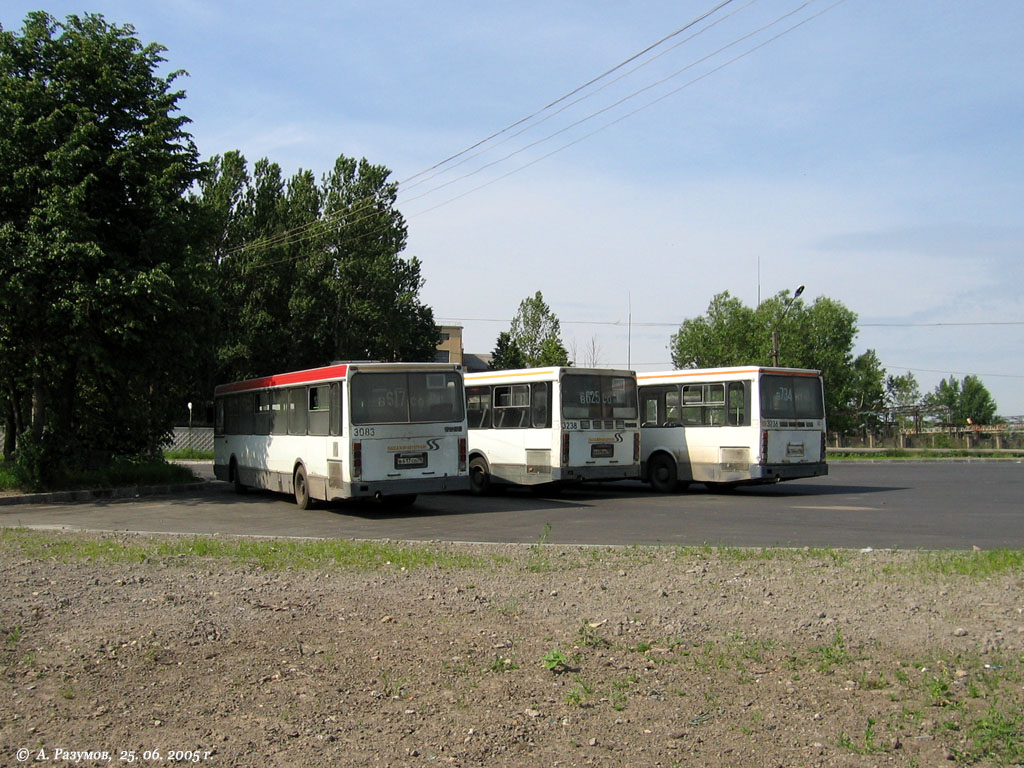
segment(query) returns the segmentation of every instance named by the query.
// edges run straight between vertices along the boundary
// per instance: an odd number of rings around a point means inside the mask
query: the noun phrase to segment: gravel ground
[[[987,576],[945,575],[929,555],[888,552],[557,547],[365,545],[383,561],[345,566],[247,560],[161,551],[171,539],[10,531],[0,536],[3,685],[0,707],[0,762],[75,765],[161,765],[181,761],[213,766],[863,766],[1016,765],[1024,762],[1024,573],[1019,564]],[[149,553],[132,563],[115,556],[125,546]],[[946,560],[985,561],[988,553],[943,556]],[[416,558],[441,553],[440,563]]]

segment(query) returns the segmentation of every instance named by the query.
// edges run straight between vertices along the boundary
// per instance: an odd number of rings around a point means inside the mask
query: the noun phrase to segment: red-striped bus
[[[251,487],[293,494],[298,506],[304,510],[315,500],[333,500],[368,497],[398,504],[412,504],[417,494],[469,489],[464,379],[461,366],[441,363],[355,363],[351,362],[220,385],[215,389],[215,474],[219,479],[232,482],[239,492]]]

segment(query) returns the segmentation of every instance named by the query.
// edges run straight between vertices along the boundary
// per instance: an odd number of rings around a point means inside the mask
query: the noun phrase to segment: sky
[[[950,376],[979,375],[1005,417],[1024,416],[1024,31],[1024,4],[1016,0],[715,0],[450,2],[203,0],[51,0],[44,5],[7,0],[0,11],[4,29],[19,29],[27,11],[42,9],[57,17],[97,11],[112,23],[133,25],[141,41],[166,46],[167,70],[184,69],[182,108],[199,151],[206,158],[237,149],[252,163],[265,156],[289,174],[307,168],[322,176],[342,154],[386,166],[400,184],[398,207],[409,224],[406,256],[419,258],[425,283],[420,295],[440,323],[462,325],[466,352],[489,353],[524,299],[539,291],[561,322],[563,341],[577,362],[648,371],[672,368],[669,341],[683,320],[704,315],[713,296],[726,290],[749,306],[803,284],[805,303],[822,296],[842,302],[859,317],[854,354],[873,349],[890,375],[913,372],[924,394]]]

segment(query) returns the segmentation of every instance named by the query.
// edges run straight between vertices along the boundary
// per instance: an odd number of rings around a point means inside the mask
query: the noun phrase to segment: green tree
[[[219,382],[320,365],[339,359],[432,360],[439,335],[430,309],[420,302],[418,294],[422,284],[419,260],[401,257],[407,238],[404,219],[394,206],[398,188],[385,167],[341,156],[319,185],[311,171],[300,171],[285,182],[277,165],[265,159],[257,162],[250,178],[245,158],[235,151],[214,160],[201,186],[201,200],[209,227],[210,259],[216,269],[219,342],[214,353]]]
[[[526,367],[525,359],[521,351],[513,340],[509,332],[500,332],[488,366],[492,370],[512,370]]]
[[[0,369],[6,423],[16,431],[16,450],[37,484],[59,458],[69,462],[87,455],[130,454],[154,450],[170,427],[176,409],[184,407],[181,369],[192,363],[193,338],[205,325],[203,289],[207,270],[191,248],[196,233],[186,192],[199,176],[198,155],[177,104],[185,94],[171,88],[180,73],[158,76],[165,49],[156,44],[142,45],[131,26],[110,25],[99,15],[69,16],[63,23],[40,11],[28,14],[20,34],[0,28],[0,266],[0,344],[4,348]]]
[[[993,424],[996,419],[997,406],[987,389],[978,377],[969,374],[961,382],[952,376],[939,382],[934,392],[925,397],[925,404],[928,409],[940,412],[949,423],[955,426],[965,426],[969,424],[982,425]]]
[[[856,330],[856,315],[839,301],[819,296],[810,306],[784,290],[752,310],[726,291],[713,297],[704,316],[685,320],[669,342],[673,363],[678,368],[700,368],[742,365],[770,365],[772,361],[772,335],[777,331],[779,335],[779,362],[781,366],[822,370],[825,385],[826,411],[830,428],[844,431],[863,424],[857,412],[881,408],[884,373],[874,352],[870,350],[855,360],[852,351]]]
[[[921,392],[916,378],[912,372],[901,375],[889,375],[886,379],[886,389],[885,400],[887,408],[892,412],[895,423],[901,431],[907,432],[914,426],[918,424],[922,402]]]
[[[537,291],[533,297],[528,297],[521,302],[516,315],[513,319],[509,333],[510,339],[520,351],[525,367],[569,365],[568,353],[560,339],[560,322],[544,300],[541,292]]]

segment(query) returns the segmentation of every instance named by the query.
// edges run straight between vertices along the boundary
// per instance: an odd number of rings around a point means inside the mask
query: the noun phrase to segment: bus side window
[[[705,385],[704,400],[706,404],[703,416],[705,425],[717,426],[721,426],[725,424],[726,409],[725,404],[725,384],[711,384]]]
[[[517,429],[529,426],[530,410],[530,390],[528,384],[517,385],[495,386],[494,391],[494,427],[500,429]]]
[[[486,429],[491,427],[491,388],[488,386],[466,387],[467,413],[468,428],[473,429]]]
[[[684,385],[682,388],[682,396],[681,421],[684,426],[698,426],[702,424],[702,413],[703,391],[702,385]]]
[[[673,387],[666,392],[665,397],[665,415],[663,423],[664,426],[681,426],[682,422],[682,417],[680,403],[680,392],[677,387]]]
[[[547,381],[532,384],[532,404],[531,408],[532,418],[532,426],[536,428],[543,428],[551,426],[551,410],[549,406],[550,396],[549,397],[550,385]]]
[[[286,408],[287,400],[287,392],[283,390],[272,390],[267,392],[269,400],[270,423],[269,434],[278,435],[287,434],[287,412]]]
[[[253,424],[252,433],[259,435],[269,435],[271,432],[272,418],[271,406],[272,402],[272,392],[266,391],[255,392],[253,399]]]
[[[342,409],[342,400],[341,396],[342,392],[341,384],[335,382],[330,384],[330,431],[331,435],[339,436],[344,434],[343,430]]]
[[[288,435],[305,435],[307,430],[307,418],[306,387],[298,387],[287,390],[287,417]]]
[[[330,410],[329,385],[320,385],[308,387],[308,421],[309,435],[327,435],[329,430]]]
[[[750,424],[749,409],[749,390],[748,383],[744,381],[728,382],[727,389],[727,424],[731,426],[746,426]]]
[[[640,390],[642,421],[642,427],[653,427],[680,426],[679,390],[676,386],[669,387],[645,387]]]
[[[659,409],[660,392],[647,388],[641,389],[641,399],[642,427],[654,427],[659,426],[660,422],[658,413]]]

